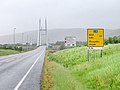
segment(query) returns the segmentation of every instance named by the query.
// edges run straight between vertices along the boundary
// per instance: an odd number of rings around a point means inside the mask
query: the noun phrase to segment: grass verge
[[[64,67],[59,64],[55,62],[51,62],[53,66],[53,69],[51,73],[53,78],[53,83],[54,81],[53,87],[49,90],[81,90],[79,89],[83,90],[87,90],[87,88],[83,86],[82,85],[79,81],[75,80],[76,79],[72,76],[70,71]]]
[[[49,89],[53,86],[53,82],[51,72],[52,72],[51,69],[52,71],[52,66],[51,62],[48,61],[47,58],[48,53],[46,53],[44,64],[43,72],[42,77],[41,89],[44,90],[51,90]]]
[[[2,56],[14,54],[20,53],[20,51],[11,50],[1,49],[0,50],[0,56]]]
[[[57,63],[53,61],[49,61],[47,56],[48,54],[47,52],[45,59],[43,72],[42,77],[42,88],[40,89],[45,90],[79,90],[79,88],[82,88],[83,90],[87,90],[87,88],[81,85],[83,84],[80,84],[80,82],[76,80],[75,79],[71,74],[71,73],[68,69]]]

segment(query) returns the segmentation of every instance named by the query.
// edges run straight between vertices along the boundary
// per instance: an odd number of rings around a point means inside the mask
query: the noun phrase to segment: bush
[[[115,44],[120,43],[120,36],[116,36],[112,37],[109,37],[107,41],[107,39],[105,39],[105,45],[110,44]]]
[[[65,45],[61,45],[60,47],[60,51],[61,50],[65,49]]]

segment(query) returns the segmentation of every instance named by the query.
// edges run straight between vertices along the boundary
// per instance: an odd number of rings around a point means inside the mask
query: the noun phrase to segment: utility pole
[[[26,42],[27,46],[27,52],[29,49],[28,42],[29,44],[28,39],[28,34],[27,37],[27,44]]]
[[[47,33],[47,21],[45,17],[45,27],[46,39],[46,46],[48,46],[48,41],[47,38],[48,40]]]
[[[13,33],[14,31],[13,36],[13,43],[15,46],[15,32],[16,28],[13,28]]]
[[[22,33],[22,44],[21,42],[22,46],[22,51],[23,49],[23,37],[24,33]]]
[[[22,46],[23,44],[23,37],[24,33],[22,33]]]
[[[28,38],[30,39],[29,41],[30,45],[32,42],[31,41],[31,37]]]

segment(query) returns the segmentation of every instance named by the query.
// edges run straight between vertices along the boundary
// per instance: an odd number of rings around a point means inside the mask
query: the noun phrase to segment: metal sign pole
[[[101,57],[103,57],[103,50],[101,50]]]
[[[103,60],[103,48],[101,51],[101,56]]]
[[[88,62],[90,62],[90,47],[88,50]]]
[[[94,50],[94,61],[96,61],[96,50]]]

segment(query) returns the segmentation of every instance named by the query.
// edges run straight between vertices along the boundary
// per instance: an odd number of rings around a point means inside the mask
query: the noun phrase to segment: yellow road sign
[[[93,28],[95,29],[87,29],[87,43],[88,47],[103,47],[104,45],[104,29],[101,29],[97,28],[99,29]]]

